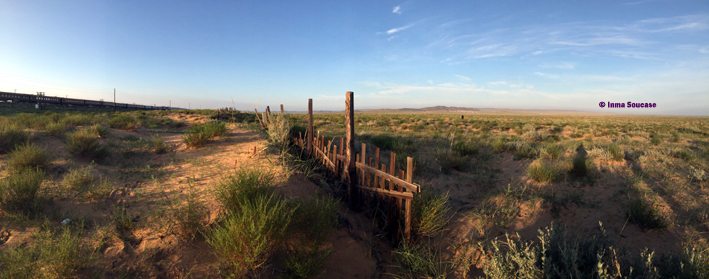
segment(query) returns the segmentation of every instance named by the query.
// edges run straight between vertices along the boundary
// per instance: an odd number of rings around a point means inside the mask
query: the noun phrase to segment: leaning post
[[[264,116],[264,120],[267,125],[271,123],[271,118],[270,120],[271,114],[270,106],[266,106],[266,110]]]

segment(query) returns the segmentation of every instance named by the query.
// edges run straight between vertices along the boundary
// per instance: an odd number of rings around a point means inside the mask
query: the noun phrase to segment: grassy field
[[[325,176],[315,161],[301,156],[298,150],[288,144],[289,133],[303,130],[305,115],[272,116],[267,134],[258,130],[255,115],[242,113],[218,114],[214,111],[54,111],[38,113],[5,110],[0,117],[0,278],[73,278],[77,277],[188,278],[241,277],[278,278],[552,278],[563,277],[594,278],[655,278],[659,277],[702,278],[709,276],[707,233],[709,221],[707,118],[596,116],[561,116],[447,114],[357,113],[357,139],[415,159],[415,182],[422,185],[423,192],[414,199],[414,236],[411,242],[391,243],[378,224],[376,207],[352,213],[338,199],[337,190],[343,186]],[[345,134],[342,114],[315,114],[316,129],[332,137]]]
[[[398,159],[413,156],[415,160],[415,180],[421,184],[425,192],[446,197],[453,213],[440,234],[418,240],[439,253],[425,253],[410,247],[401,247],[406,254],[436,255],[421,270],[423,257],[408,267],[433,277],[443,274],[460,276],[474,274],[496,278],[529,277],[552,277],[577,274],[602,277],[603,272],[611,275],[647,278],[657,275],[686,277],[707,276],[708,256],[707,232],[709,228],[709,192],[706,171],[709,166],[708,118],[644,116],[544,115],[445,114],[425,113],[357,113],[355,129],[360,140],[397,153]],[[343,136],[345,119],[342,114],[324,113],[315,115],[314,123],[317,130],[329,136]],[[305,115],[297,115],[296,125],[305,127]],[[579,255],[563,255],[567,248]]]

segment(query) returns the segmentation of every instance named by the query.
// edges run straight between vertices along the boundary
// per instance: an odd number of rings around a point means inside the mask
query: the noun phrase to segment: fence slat
[[[367,187],[361,187],[361,186],[358,188],[365,190],[374,192],[378,193],[382,193],[387,195],[394,196],[399,198],[406,199],[413,198],[413,193],[409,192],[392,192],[385,190],[377,188]]]
[[[360,169],[365,169],[370,172],[377,173],[385,177],[393,183],[403,188],[410,189],[411,192],[418,192],[419,186],[415,184],[410,183],[399,177],[391,175],[385,172],[379,170],[370,166],[360,163],[362,162],[357,162],[356,166]],[[401,170],[402,178],[403,176],[403,170]]]

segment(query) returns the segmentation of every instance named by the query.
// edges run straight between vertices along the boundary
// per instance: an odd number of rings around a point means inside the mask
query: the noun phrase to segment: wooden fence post
[[[343,175],[348,186],[347,192],[350,205],[351,208],[356,209],[358,205],[359,198],[357,194],[357,189],[356,189],[358,181],[356,172],[355,149],[355,137],[354,106],[354,93],[350,91],[346,91],[345,123],[346,129],[345,142],[344,144],[346,149],[345,160],[345,166]]]
[[[407,241],[410,240],[411,234],[411,226],[412,200],[408,198],[405,201],[405,237]],[[413,158],[409,156],[407,158],[406,181],[412,184],[413,180]]]
[[[313,123],[313,103],[312,98],[308,99],[308,124],[306,132],[306,150],[308,155],[312,155],[312,149],[314,132]]]
[[[260,124],[263,129],[266,130],[266,126],[262,118],[260,116],[259,118],[259,113],[257,109],[255,107],[254,111],[255,110],[256,117]]]
[[[283,104],[280,104],[280,110],[281,114],[284,114],[285,113],[284,106]]]
[[[270,121],[271,111],[269,106],[267,106],[266,109],[264,116],[264,119],[267,124],[271,122]]]

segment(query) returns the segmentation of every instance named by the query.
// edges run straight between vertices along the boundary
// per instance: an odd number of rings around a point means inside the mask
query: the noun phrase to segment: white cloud
[[[401,7],[402,6],[398,5],[393,7],[392,12],[394,14],[398,14],[398,15],[402,14]]]
[[[642,44],[643,42],[637,39],[630,37],[622,35],[608,35],[606,36],[598,34],[599,35],[593,35],[590,37],[586,37],[574,40],[575,39],[561,40],[552,42],[552,44],[568,46],[585,47],[591,46],[614,45],[625,45],[634,46]]]
[[[390,36],[405,30],[410,28],[414,25],[412,24],[408,24],[410,25],[407,25],[399,27],[388,29],[385,33]]]

